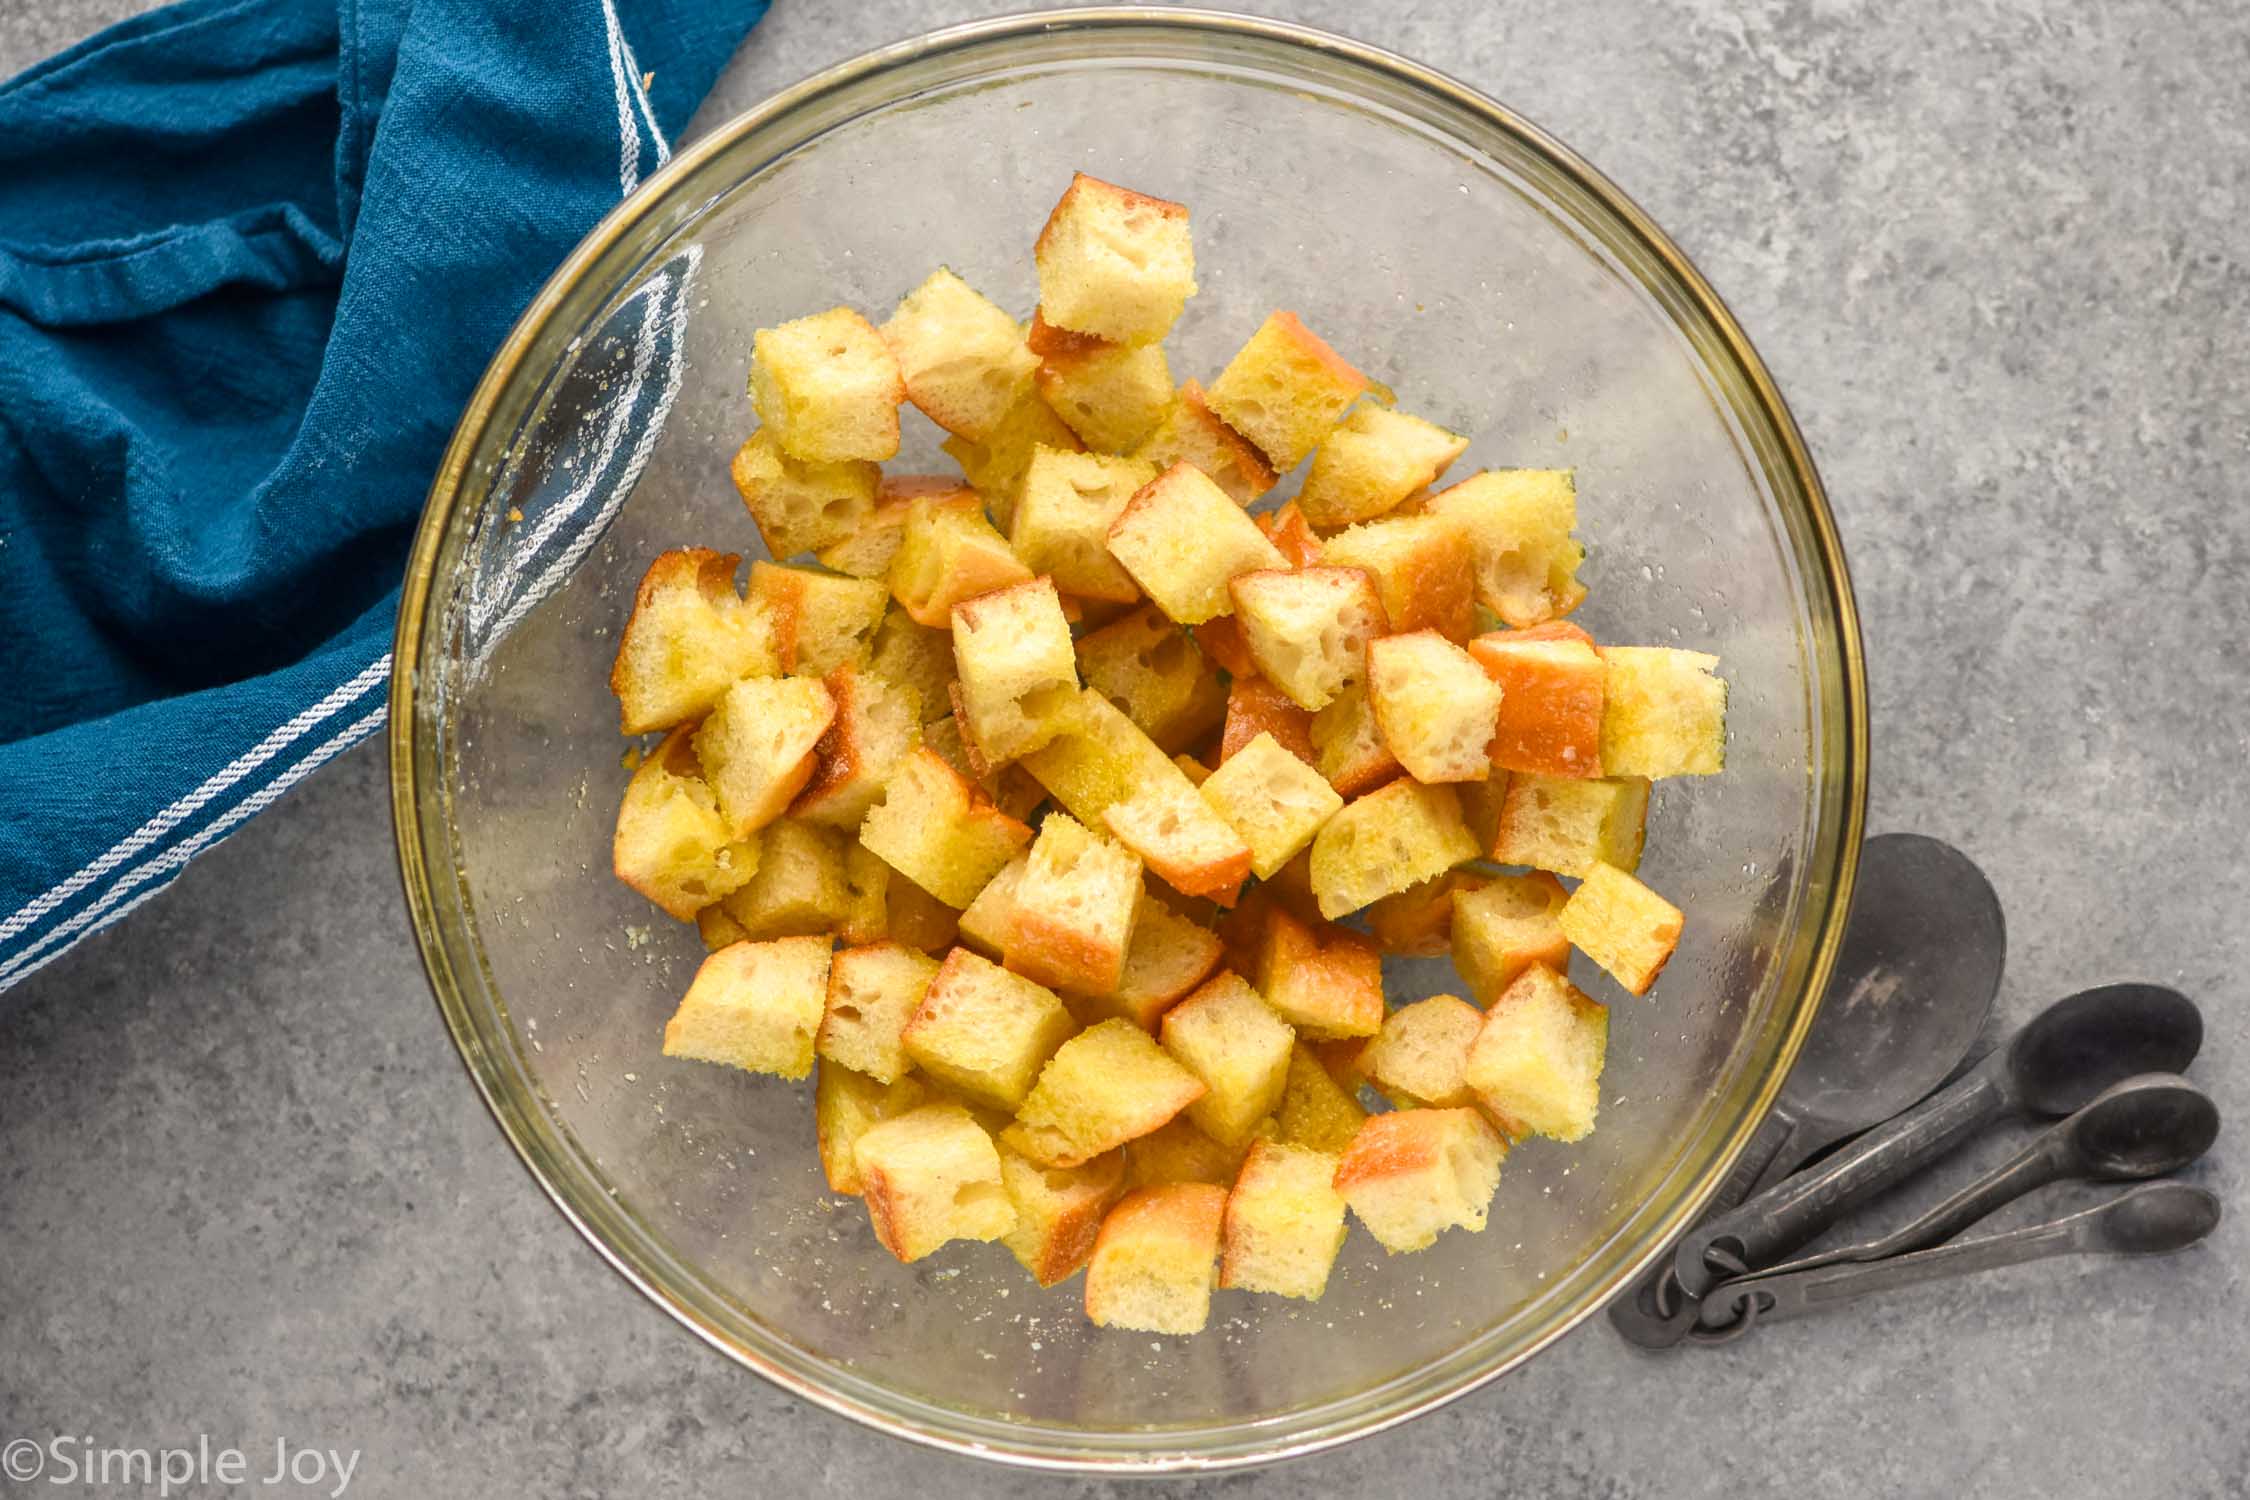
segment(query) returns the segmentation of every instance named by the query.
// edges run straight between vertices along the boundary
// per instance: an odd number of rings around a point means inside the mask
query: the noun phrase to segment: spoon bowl
[[[2108,1202],[2090,1222],[2090,1248],[2126,1254],[2160,1254],[2181,1250],[2209,1236],[2221,1218],[2220,1200],[2209,1191],[2183,1183],[2161,1182],[2138,1187]]]
[[[2021,1029],[2006,1049],[2006,1081],[2022,1112],[2058,1118],[2081,1108],[2108,1087],[2139,1074],[2182,1072],[2198,1053],[2203,1037],[2203,1022],[2197,1007],[2177,990],[2154,984],[2128,982],[2089,988],[2055,1003]]]
[[[2175,1077],[2133,1078],[2108,1090],[2068,1121],[2067,1149],[2079,1174],[2100,1180],[2135,1180],[2173,1172],[2204,1155],[2219,1134],[2219,1114],[2214,1102],[2201,1090]]]

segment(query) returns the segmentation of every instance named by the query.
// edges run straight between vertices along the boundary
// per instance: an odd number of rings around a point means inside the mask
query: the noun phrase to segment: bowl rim
[[[1767,1115],[1817,1014],[1850,909],[1864,827],[1869,757],[1868,697],[1860,622],[1840,535],[1811,455],[1766,366],[1732,312],[1683,252],[1635,201],[1559,139],[1481,92],[1437,70],[1377,46],[1293,22],[1215,10],[1149,5],[1023,12],[969,21],[875,48],[828,67],[738,113],[679,151],[604,216],[543,283],[488,363],[455,428],[430,488],[409,554],[393,646],[387,739],[394,835],[408,913],[429,983],[463,1066],[493,1120],[541,1192],[613,1270],[702,1341],[798,1398],[891,1436],[955,1454],[1051,1472],[1156,1474],[1241,1469],[1325,1451],[1427,1414],[1501,1378],[1579,1326],[1643,1273],[1700,1212]],[[1151,1450],[1067,1451],[937,1430],[795,1373],[713,1324],[604,1236],[543,1170],[528,1127],[497,1090],[498,1079],[463,1000],[435,910],[431,865],[421,840],[420,722],[415,703],[426,615],[440,584],[435,567],[479,442],[540,334],[590,269],[684,179],[743,137],[850,85],[946,52],[1057,32],[1134,30],[1184,31],[1306,49],[1342,59],[1474,116],[1529,148],[1617,218],[1719,336],[1752,402],[1780,442],[1779,459],[1803,498],[1803,516],[1833,619],[1840,666],[1841,817],[1826,903],[1804,981],[1808,995],[1780,1038],[1773,1062],[1706,1170],[1611,1277],[1513,1352],[1464,1371],[1445,1385],[1304,1429],[1273,1419],[1250,1419],[1208,1429],[1234,1437],[1223,1449],[1190,1446],[1206,1433],[1163,1429]]]

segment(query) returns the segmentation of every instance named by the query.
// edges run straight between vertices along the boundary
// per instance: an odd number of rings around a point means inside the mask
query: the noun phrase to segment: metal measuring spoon
[[[1720,1214],[1779,1180],[1827,1147],[1896,1114],[1937,1087],[1967,1053],[1985,1024],[1998,988],[2005,952],[2005,926],[1999,901],[1984,873],[1967,856],[1938,838],[1896,832],[1869,839],[1863,844],[1855,901],[1833,975],[1801,1051],[1775,1103],[1706,1209]],[[1608,1306],[1611,1323],[1629,1341],[1652,1350],[1678,1344],[1695,1321],[1695,1307],[1679,1292],[1668,1256]]]
[[[1956,1082],[1826,1159],[1684,1235],[1673,1259],[1679,1283],[1700,1298],[1724,1277],[1765,1267],[1809,1240],[1847,1211],[1954,1148],[1983,1125],[2007,1112],[2052,1117],[2069,1114],[2112,1085],[2139,1073],[2183,1071],[2199,1051],[2203,1030],[2200,1013],[2189,999],[2166,986],[2123,983],[2083,991],[2053,1004]]]
[[[1894,1258],[1734,1280],[1717,1286],[1701,1306],[1707,1329],[1696,1332],[1698,1342],[1728,1342],[1757,1324],[1808,1315],[1883,1291],[2053,1256],[2084,1253],[2144,1255],[2179,1251],[2201,1240],[2215,1228],[2222,1214],[2218,1198],[2207,1190],[2174,1181],[2139,1185],[2086,1210],[2010,1232],[1964,1240]]]

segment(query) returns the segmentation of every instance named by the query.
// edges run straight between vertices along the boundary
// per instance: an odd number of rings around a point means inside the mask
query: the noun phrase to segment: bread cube
[[[997,527],[1004,532],[1012,526],[1013,515],[1032,456],[1039,447],[1069,452],[1079,451],[1083,445],[1069,427],[1060,420],[1034,390],[1027,390],[1005,415],[989,437],[977,441],[955,434],[940,446],[957,463],[990,510]]]
[[[950,629],[936,630],[920,625],[895,602],[889,606],[874,635],[865,672],[912,694],[921,723],[926,724],[949,717],[951,688],[957,678]]]
[[[623,797],[613,837],[613,869],[618,879],[680,921],[695,920],[699,912],[749,880],[758,869],[759,847],[756,839],[734,840],[693,752],[691,731],[685,727],[674,730],[637,768]]]
[[[1019,765],[977,768],[982,762],[981,754],[973,754],[955,716],[949,715],[924,727],[923,742],[1007,816],[1022,821],[1046,798],[1046,790]]]
[[[1030,387],[1037,362],[1015,320],[949,269],[940,267],[904,298],[879,331],[898,362],[906,397],[941,428],[975,441],[989,437]]]
[[[1379,1031],[1385,1014],[1380,954],[1362,934],[1332,925],[1316,928],[1277,908],[1267,912],[1257,965],[1257,988],[1271,1009],[1309,1040],[1373,1036]]]
[[[1047,815],[1012,894],[1006,953],[1007,967],[1053,986],[1095,993],[1113,991],[1122,981],[1126,955],[1142,892],[1142,861],[1128,850],[1090,831],[1064,812]]]
[[[879,581],[853,578],[801,568],[754,562],[751,568],[749,597],[767,610],[773,621],[776,652],[783,672],[821,677],[844,663],[863,660],[888,603],[886,586]]]
[[[1091,827],[1100,825],[1108,808],[1147,785],[1184,777],[1155,743],[1115,705],[1096,691],[1082,690],[1075,704],[1062,715],[1062,726],[1052,743],[1024,757],[1023,766],[1074,816]]]
[[[1245,840],[1198,795],[1198,789],[1174,768],[1175,779],[1149,785],[1129,799],[1113,804],[1104,814],[1104,823],[1117,840],[1140,856],[1148,869],[1184,895],[1231,904],[1248,872],[1252,855]]]
[[[831,959],[825,1008],[815,1047],[821,1058],[886,1085],[904,1077],[911,1065],[900,1037],[940,966],[923,953],[893,941],[879,941],[838,951]]]
[[[1224,948],[1214,932],[1179,914],[1144,890],[1141,894],[1120,983],[1106,993],[1079,996],[1092,1011],[1129,1020],[1149,1031],[1156,1028],[1164,1012],[1206,979],[1218,963]]]
[[[1294,312],[1275,311],[1232,358],[1210,389],[1209,405],[1230,426],[1256,446],[1277,471],[1288,471],[1325,438],[1351,404],[1369,387],[1367,378],[1303,325]]]
[[[1270,877],[1310,843],[1320,827],[1343,806],[1343,800],[1319,773],[1297,756],[1282,748],[1272,735],[1263,733],[1232,755],[1201,785],[1202,796],[1251,848],[1251,871],[1261,878]]]
[[[1122,344],[1065,333],[1043,350],[1034,381],[1041,398],[1092,451],[1126,454],[1150,437],[1176,399],[1165,351],[1160,343]],[[1032,335],[1036,346],[1043,323],[1035,315]]]
[[[1313,715],[1292,702],[1280,689],[1258,675],[1235,676],[1229,687],[1226,716],[1220,743],[1220,765],[1264,734],[1270,737],[1283,749],[1310,765],[1314,756],[1310,736]]]
[[[1016,1213],[1016,1225],[1003,1239],[1008,1249],[1042,1287],[1053,1286],[1079,1272],[1090,1258],[1103,1219],[1125,1190],[1123,1153],[1110,1152],[1074,1168],[1046,1167],[1001,1146],[1002,1180]]]
[[[1160,1032],[1163,1049],[1203,1082],[1206,1091],[1186,1107],[1189,1117],[1207,1135],[1224,1146],[1245,1142],[1259,1123],[1272,1115],[1281,1102],[1295,1033],[1242,978],[1230,971],[1222,971],[1165,1013]]]
[[[1183,1336],[1201,1331],[1207,1322],[1227,1193],[1220,1187],[1196,1182],[1137,1188],[1112,1209],[1102,1225],[1086,1272],[1085,1315],[1097,1326]]]
[[[1403,777],[1349,803],[1323,826],[1312,844],[1310,875],[1322,916],[1332,920],[1447,871],[1480,853],[1461,816],[1459,801],[1449,785],[1427,786]]]
[[[1555,778],[1585,778],[1602,776],[1601,734],[1604,717],[1606,668],[1593,647],[1582,639],[1555,638],[1529,639],[1524,632],[1496,632],[1477,637],[1468,650],[1502,693],[1489,753],[1490,763],[1505,770]]]
[[[1410,957],[1433,957],[1450,952],[1455,898],[1459,892],[1477,890],[1490,878],[1465,870],[1455,870],[1372,903],[1365,910],[1369,933],[1383,954]]]
[[[901,1262],[914,1262],[953,1240],[989,1241],[1001,1238],[1015,1227],[1016,1213],[1003,1184],[999,1156],[990,1136],[966,1108],[950,1103],[931,1103],[872,1126],[855,1142],[854,1161],[863,1180],[863,1194],[876,1238]]]
[[[1473,1108],[1407,1109],[1370,1116],[1340,1158],[1333,1183],[1355,1214],[1390,1254],[1427,1249],[1445,1229],[1459,1227],[1476,1234],[1484,1229],[1507,1146],[1495,1127]]]
[[[1489,1111],[1517,1130],[1567,1142],[1581,1139],[1593,1129],[1598,1111],[1599,1082],[1606,1051],[1607,1009],[1577,990],[1555,968],[1533,963],[1489,1006],[1468,1058],[1463,1078]]]
[[[963,727],[974,751],[995,764],[1017,758],[1051,740],[1079,690],[1072,642],[1053,581],[1040,578],[965,600],[955,606],[952,627]]]
[[[1326,436],[1316,451],[1296,502],[1312,525],[1332,529],[1382,516],[1428,485],[1468,448],[1468,439],[1413,416],[1379,405],[1363,402]]]
[[[920,740],[919,706],[912,692],[847,663],[829,672],[823,681],[835,704],[835,716],[816,746],[813,774],[789,809],[793,817],[855,832],[902,756]]]
[[[950,630],[953,607],[962,600],[1030,580],[1034,575],[1016,559],[1006,541],[986,518],[980,502],[973,495],[938,499],[924,498],[910,502],[900,544],[887,578],[891,593],[914,622],[931,629]]]
[[[663,1052],[666,1057],[705,1061],[793,1079],[805,1078],[812,1069],[815,1040],[825,1002],[831,945],[826,937],[789,937],[767,942],[738,943],[706,956],[664,1032]]]
[[[835,717],[836,701],[822,682],[809,678],[746,678],[729,688],[694,736],[694,747],[733,838],[744,838],[779,816],[812,778],[816,748]]]
[[[1600,737],[1600,762],[1608,775],[1650,777],[1717,774],[1724,766],[1727,684],[1714,673],[1719,658],[1705,653],[1658,647],[1604,647],[1599,650],[1605,669],[1605,698]]]
[[[1108,529],[1108,544],[1113,555],[1163,612],[1177,623],[1193,625],[1233,610],[1227,586],[1233,575],[1255,569],[1284,569],[1287,561],[1247,515],[1198,468],[1177,462],[1136,493]]]
[[[619,700],[621,733],[636,735],[669,728],[705,716],[734,682],[746,677],[775,675],[781,670],[768,614],[736,593],[732,579],[739,556],[699,548],[667,551],[653,560],[638,586],[633,609],[624,627],[610,677],[610,687]]]
[[[1339,794],[1348,800],[1403,775],[1403,768],[1384,740],[1363,681],[1350,684],[1312,718],[1307,734],[1315,766]]]
[[[1409,774],[1425,783],[1482,781],[1489,778],[1492,764],[1488,754],[1502,702],[1502,691],[1465,650],[1432,629],[1378,638],[1366,647],[1368,695],[1382,739]]]
[[[1226,1203],[1219,1286],[1313,1300],[1319,1299],[1347,1235],[1345,1200],[1332,1183],[1341,1157],[1300,1145],[1260,1139],[1252,1144]]]
[[[1288,570],[1257,570],[1237,575],[1228,583],[1235,614],[1247,650],[1261,675],[1308,712],[1325,707],[1349,684],[1362,678],[1369,642],[1384,633],[1387,622],[1371,576],[1361,569],[1317,566]]]
[[[902,873],[890,868],[885,887],[886,923],[889,939],[925,953],[941,953],[955,944],[961,913],[931,896]],[[854,846],[865,851],[865,844]]]
[[[1175,753],[1205,738],[1224,718],[1227,691],[1191,637],[1149,604],[1077,639],[1078,669],[1086,685],[1111,701],[1160,748]]]
[[[1230,614],[1215,617],[1191,628],[1190,635],[1209,660],[1232,677],[1256,676],[1257,666],[1250,656],[1237,621]]]
[[[1234,1182],[1251,1141],[1262,1137],[1256,1133],[1247,1141],[1231,1146],[1219,1144],[1201,1131],[1184,1112],[1155,1131],[1131,1141],[1123,1148],[1127,1186],[1133,1188],[1180,1183],[1204,1183],[1226,1188]]]
[[[1078,173],[1057,203],[1037,238],[1033,252],[1040,285],[1040,319],[1060,328],[1127,345],[1162,339],[1196,290],[1189,210],[1184,205],[1142,194]]]
[[[1071,1167],[1154,1131],[1205,1094],[1205,1084],[1168,1054],[1141,1028],[1121,1018],[1102,1021],[1064,1042],[1038,1076],[1002,1137],[1008,1147],[1045,1166]]]
[[[1556,919],[1562,935],[1631,993],[1644,996],[1673,955],[1683,928],[1683,912],[1631,875],[1607,863],[1592,864]]]
[[[1470,541],[1477,598],[1511,627],[1530,626],[1568,614],[1586,595],[1575,575],[1585,550],[1570,534],[1576,520],[1574,477],[1571,470],[1487,470],[1430,497],[1428,513],[1461,523]]]
[[[965,908],[996,872],[1032,840],[1031,829],[996,808],[926,745],[907,752],[885,787],[882,799],[869,811],[860,828],[859,841],[938,900],[956,909]]]
[[[1477,1002],[1490,1007],[1524,970],[1539,963],[1560,971],[1567,966],[1569,947],[1557,920],[1568,895],[1551,873],[1537,872],[1522,876],[1496,876],[1453,895],[1450,944],[1454,965]]]
[[[902,1045],[913,1062],[935,1079],[976,1102],[1009,1111],[1023,1103],[1048,1060],[1077,1027],[1053,992],[959,947],[947,954],[901,1034]]]
[[[1507,772],[1496,767],[1487,781],[1455,784],[1465,822],[1479,851],[1479,857],[1491,858],[1497,841],[1500,818],[1513,777]]]
[[[981,955],[997,961],[1014,936],[1015,894],[1029,861],[1028,855],[1018,855],[995,875],[960,914],[958,928],[959,942]]]
[[[873,508],[864,515],[849,534],[818,549],[815,560],[831,571],[862,579],[885,580],[904,538],[905,523],[916,499],[948,500],[974,497],[974,492],[958,477],[939,475],[907,475],[883,478],[876,487]]]
[[[1467,641],[1474,630],[1473,555],[1460,524],[1447,516],[1421,515],[1386,518],[1356,525],[1329,538],[1322,549],[1325,566],[1362,568],[1375,580],[1377,591],[1392,633],[1434,630],[1455,643]]]
[[[841,926],[851,911],[852,895],[844,857],[850,836],[836,830],[785,817],[766,826],[756,875],[720,900],[721,909],[746,939],[758,940],[827,934]]]
[[[898,407],[907,397],[898,362],[879,332],[858,312],[841,307],[754,333],[750,394],[760,420],[788,455],[806,463],[889,460],[899,449]]]
[[[1310,568],[1320,565],[1323,555],[1322,543],[1295,500],[1290,500],[1275,511],[1252,518],[1295,568]]]
[[[1238,505],[1246,507],[1274,487],[1278,477],[1256,447],[1211,411],[1204,389],[1194,380],[1184,382],[1153,432],[1131,453],[1152,463],[1161,472],[1183,461],[1206,475]]]
[[[1036,573],[1050,576],[1059,591],[1083,598],[1131,604],[1140,598],[1140,589],[1108,549],[1108,528],[1136,493],[1155,478],[1154,468],[1142,460],[1064,451],[1042,446],[1034,449],[1024,475],[1010,530],[1011,547],[1019,559]]]
[[[1564,875],[1580,876],[1599,861],[1627,870],[1636,869],[1643,844],[1650,782],[1638,777],[1580,780],[1511,775],[1489,848],[1492,857],[1504,863],[1523,865]]]
[[[826,1181],[832,1192],[857,1197],[865,1188],[854,1154],[858,1140],[876,1125],[909,1112],[928,1102],[928,1092],[921,1079],[905,1075],[885,1084],[824,1058],[819,1067],[815,1090],[816,1143]]]
[[[1456,996],[1438,994],[1393,1010],[1360,1059],[1370,1082],[1399,1108],[1474,1107],[1478,1100],[1463,1078],[1469,1051],[1484,1022],[1483,1012]]]
[[[1351,1089],[1338,1081],[1310,1047],[1301,1041],[1293,1048],[1277,1118],[1276,1141],[1333,1154],[1343,1151],[1367,1116]]]
[[[880,476],[876,463],[854,460],[835,462],[803,461],[785,453],[771,428],[760,428],[736,451],[729,474],[766,547],[776,560],[839,545],[854,535],[873,513]]]

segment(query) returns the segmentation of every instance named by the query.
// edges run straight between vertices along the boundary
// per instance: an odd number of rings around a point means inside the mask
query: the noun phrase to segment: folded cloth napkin
[[[766,0],[194,0],[126,22],[0,86],[0,992],[151,898],[193,858],[382,723],[397,583],[410,532],[454,421],[493,350],[541,282],[594,222],[657,166]]]

